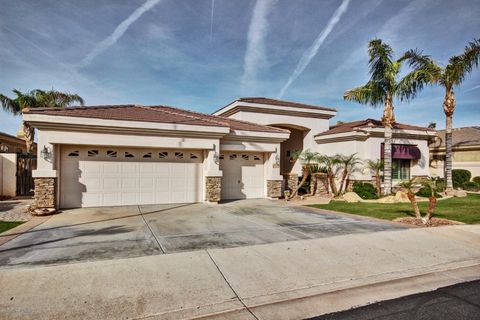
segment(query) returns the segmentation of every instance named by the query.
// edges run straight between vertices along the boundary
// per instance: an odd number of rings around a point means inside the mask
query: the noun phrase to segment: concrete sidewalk
[[[139,319],[187,319],[203,317],[215,319],[299,319],[342,310],[378,301],[431,290],[448,285],[480,278],[480,226],[452,226],[448,227],[388,231],[224,249],[213,249],[191,252],[43,267],[0,270],[0,319]]]

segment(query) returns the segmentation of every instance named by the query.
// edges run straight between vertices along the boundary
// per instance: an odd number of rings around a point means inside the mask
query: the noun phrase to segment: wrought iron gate
[[[34,184],[32,176],[32,171],[36,169],[37,161],[36,155],[28,154],[17,154],[17,158],[16,187],[16,196],[33,196]]]

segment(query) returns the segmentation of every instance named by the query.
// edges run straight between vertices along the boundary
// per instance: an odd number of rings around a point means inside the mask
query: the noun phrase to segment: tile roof
[[[319,110],[330,111],[336,112],[337,110],[333,108],[318,106],[300,103],[288,101],[269,98],[261,97],[245,97],[234,100],[240,102],[254,103],[272,105],[279,106],[283,106],[299,108]],[[229,105],[221,108],[214,112],[217,112],[223,109]]]
[[[338,124],[330,127],[330,129],[326,131],[320,133],[314,136],[321,136],[340,133],[348,132],[365,129],[366,128],[382,128],[384,127],[381,121],[369,118],[369,119],[362,120],[345,123]],[[413,130],[432,131],[436,131],[433,129],[428,129],[430,128],[398,123],[393,124],[393,129]]]
[[[453,128],[452,133],[452,143],[453,147],[466,146],[480,146],[480,126],[473,126],[471,127]],[[434,143],[430,146],[436,148],[445,148],[445,130],[437,130],[438,136]]]
[[[80,117],[113,120],[136,121],[193,125],[223,127],[228,127],[234,130],[241,130],[265,132],[289,132],[283,129],[251,123],[237,120],[233,121],[230,119],[191,111],[168,106],[153,106],[131,105],[102,105],[98,106],[67,107],[63,109],[41,108],[24,110],[24,113],[35,114],[41,114],[55,116]]]

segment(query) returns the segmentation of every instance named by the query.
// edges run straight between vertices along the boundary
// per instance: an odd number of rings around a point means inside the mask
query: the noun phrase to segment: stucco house
[[[480,176],[480,127],[478,126],[455,128],[452,131],[452,165],[453,169],[464,169],[468,170],[472,173],[472,177]],[[430,166],[430,174],[442,177],[444,176],[445,144],[445,130],[438,130],[438,137],[429,144],[431,157]]]
[[[335,153],[350,154],[357,151],[361,158],[381,158],[382,129],[378,121],[370,120],[330,127],[329,121],[337,114],[336,109],[265,98],[241,98],[209,115],[171,107],[130,105],[77,107],[62,109],[40,109],[24,110],[23,118],[38,130],[38,165],[33,174],[35,179],[35,198],[38,206],[63,208],[163,203],[217,202],[221,200],[253,198],[276,198],[281,197],[285,174],[301,174],[301,166],[291,158],[295,150],[310,149],[324,154]],[[400,164],[401,168],[408,168],[408,175],[428,175],[428,140],[436,133],[426,128],[398,124],[394,129],[394,137],[398,155],[407,162]],[[369,173],[363,173],[358,179],[369,179]]]

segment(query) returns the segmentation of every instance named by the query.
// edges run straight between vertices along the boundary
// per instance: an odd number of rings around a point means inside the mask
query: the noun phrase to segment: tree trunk
[[[291,194],[289,199],[291,199],[297,194],[299,190],[306,181],[309,175],[309,171],[308,166],[305,166],[303,170],[303,175],[302,179],[300,183]]]
[[[389,126],[385,126],[385,130],[384,151],[384,184],[383,195],[387,195],[391,194],[392,190],[392,128]]]
[[[332,171],[330,171],[328,175],[329,180],[331,189],[332,191],[332,193],[335,197],[337,194],[337,188],[335,182],[334,175]]]
[[[444,170],[446,186],[447,191],[453,189],[452,172],[452,125],[453,115],[455,107],[455,98],[454,93],[452,89],[446,91],[446,93],[443,106],[446,117],[445,145],[445,155]]]
[[[384,156],[384,187],[383,194],[387,195],[391,194],[392,190],[392,140],[392,128],[395,121],[394,110],[392,98],[389,94],[385,100],[385,104],[384,111],[382,119],[382,123],[385,127]]]
[[[345,169],[342,174],[341,182],[340,187],[338,191],[339,194],[342,193],[344,186],[345,181],[347,177],[348,173],[347,169]]]
[[[418,219],[421,219],[421,215],[419,209],[418,204],[416,200],[415,194],[410,190],[408,190],[407,193],[407,195],[411,203],[415,213],[415,217]]]
[[[430,198],[429,196],[429,205],[427,210],[427,214],[424,219],[422,219],[424,224],[427,224],[431,219],[433,215],[435,207],[436,207],[437,200],[435,196],[431,196]]]
[[[27,153],[31,153],[33,148],[34,142],[34,128],[29,125],[28,123],[24,122],[23,121],[23,126],[25,139],[26,143],[26,149]]]
[[[378,197],[380,197],[382,193],[381,186],[381,178],[380,171],[378,171],[377,173],[376,171],[375,183],[376,181],[377,193]]]

